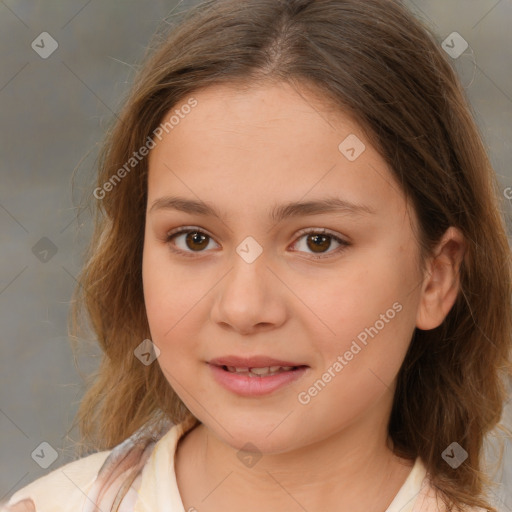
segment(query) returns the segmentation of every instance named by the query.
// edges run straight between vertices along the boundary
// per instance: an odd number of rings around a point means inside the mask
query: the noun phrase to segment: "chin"
[[[226,430],[210,419],[204,423],[208,430],[223,442],[236,450],[258,451],[264,454],[275,454],[288,451],[300,446],[300,440],[306,433],[298,432],[296,426],[283,420],[283,414],[267,415],[267,418],[261,418],[255,410],[250,415],[238,414],[234,417],[223,415]],[[257,449],[247,447],[248,443]]]

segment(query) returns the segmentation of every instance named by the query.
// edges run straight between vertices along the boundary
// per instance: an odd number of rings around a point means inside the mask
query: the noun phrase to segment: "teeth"
[[[285,366],[287,367],[276,366],[256,368],[239,368],[231,366],[226,366],[227,370],[232,373],[236,373],[249,376],[263,376],[280,373],[283,371],[288,371],[292,370],[293,366]]]
[[[261,376],[263,375],[267,375],[270,373],[275,373],[278,369],[279,371],[279,367],[265,367],[261,368],[251,368],[249,371],[256,374]]]

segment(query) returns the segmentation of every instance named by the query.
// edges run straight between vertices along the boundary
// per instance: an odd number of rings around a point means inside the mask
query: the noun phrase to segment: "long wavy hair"
[[[134,349],[150,335],[144,302],[141,271],[147,194],[148,158],[126,165],[154,132],[170,109],[186,103],[198,89],[224,83],[247,87],[272,80],[313,88],[335,108],[352,115],[392,170],[419,218],[419,242],[423,263],[449,226],[458,227],[468,242],[460,273],[460,290],[454,305],[439,328],[426,331],[416,328],[399,374],[388,430],[397,455],[408,458],[420,456],[449,510],[457,510],[464,505],[479,506],[495,512],[489,504],[487,487],[493,485],[484,467],[484,440],[494,428],[511,433],[500,423],[511,375],[511,277],[510,252],[503,216],[500,189],[460,81],[435,36],[396,0],[208,0],[188,10],[178,24],[157,34],[120,114],[108,134],[100,158],[95,197],[94,232],[75,294],[69,324],[74,342],[87,322],[102,349],[102,361],[88,388],[75,419],[79,426],[83,445],[105,450],[113,447],[141,428],[170,418],[176,424],[192,416],[164,376],[158,364],[144,365],[134,356]],[[468,452],[467,460],[455,470],[442,459],[442,452],[455,440]],[[123,179],[111,181],[114,174]]]

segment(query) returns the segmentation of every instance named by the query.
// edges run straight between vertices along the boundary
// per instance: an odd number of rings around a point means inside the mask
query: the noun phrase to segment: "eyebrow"
[[[358,216],[366,214],[376,214],[376,211],[368,205],[357,204],[335,197],[328,197],[323,199],[300,202],[292,202],[275,205],[270,209],[269,214],[270,219],[276,223],[280,222],[287,218],[293,217],[331,213],[338,213],[347,215]],[[211,205],[203,201],[190,199],[176,196],[165,196],[155,200],[152,204],[149,210],[150,213],[158,210],[175,210],[187,213],[215,217],[221,220],[221,216],[217,210]]]

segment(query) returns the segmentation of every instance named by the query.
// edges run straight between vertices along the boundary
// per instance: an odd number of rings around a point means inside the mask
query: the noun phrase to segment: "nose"
[[[242,334],[249,334],[261,331],[274,329],[285,323],[287,312],[285,297],[286,288],[276,276],[276,272],[269,267],[263,252],[257,259],[251,262],[246,261],[242,257],[235,253],[232,259],[233,264],[231,268],[215,289],[216,293],[211,312],[211,320],[225,329],[229,329]]]

